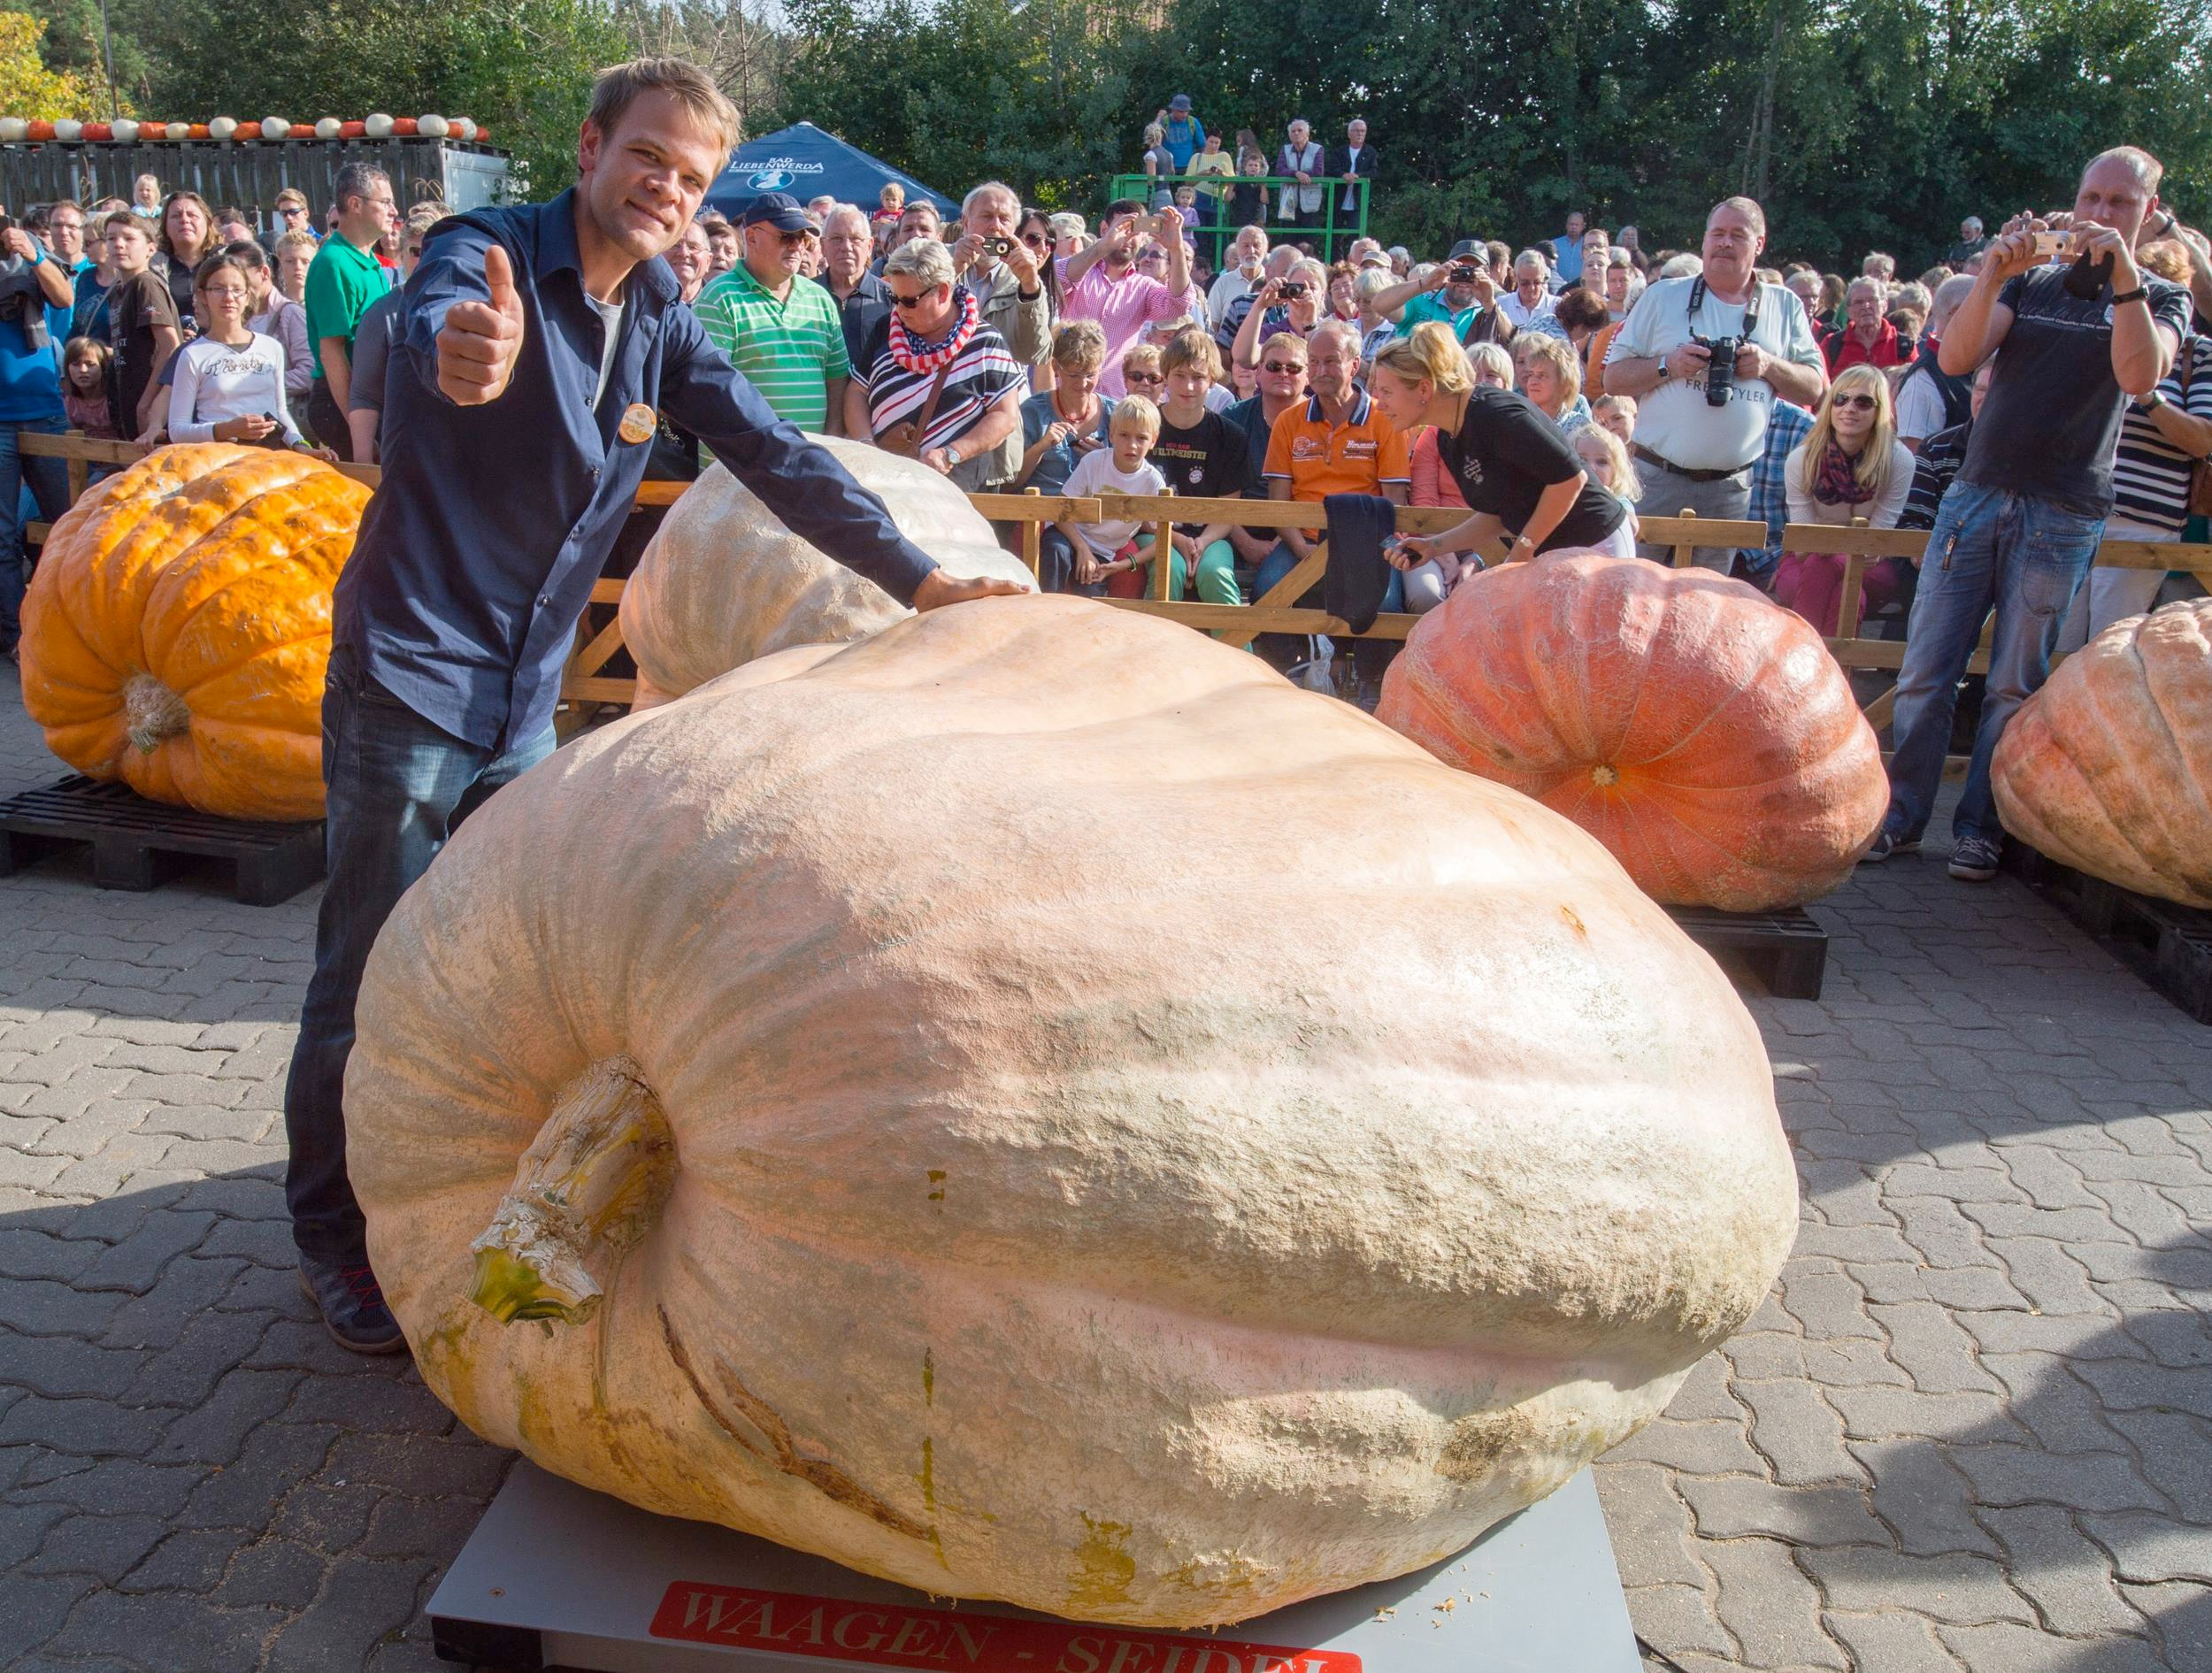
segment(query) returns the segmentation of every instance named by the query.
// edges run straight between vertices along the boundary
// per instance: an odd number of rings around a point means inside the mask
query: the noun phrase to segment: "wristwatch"
[[[943,449],[949,464],[956,465],[963,461],[957,448],[956,443],[949,443]]]
[[[2139,403],[2146,414],[2154,413],[2159,409],[2168,404],[2160,392],[2155,388],[2140,399]]]
[[[2127,292],[2115,295],[2110,298],[2112,305],[2116,306],[2134,302],[2146,301],[2148,294],[2147,286],[2139,285],[2136,288]]]

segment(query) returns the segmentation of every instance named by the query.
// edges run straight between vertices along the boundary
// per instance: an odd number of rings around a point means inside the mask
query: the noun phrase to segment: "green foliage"
[[[1767,204],[1777,251],[1837,265],[1880,247],[1916,271],[1952,242],[1959,219],[2069,203],[2078,165],[2105,144],[2142,142],[2169,164],[2167,197],[2188,216],[2212,211],[2212,10],[2197,0],[1163,0],[1159,10],[1125,10],[1098,0],[795,0],[786,8],[789,58],[776,121],[811,119],[951,194],[995,174],[1046,203],[1095,208],[1103,177],[1134,166],[1143,125],[1172,92],[1189,92],[1210,130],[1255,129],[1271,152],[1294,114],[1333,140],[1351,115],[1366,115],[1386,162],[1375,230],[1429,250],[1466,234],[1523,242],[1556,231],[1565,209],[1586,206],[1601,225],[1638,222],[1647,248],[1692,245],[1713,201],[1747,189]]]

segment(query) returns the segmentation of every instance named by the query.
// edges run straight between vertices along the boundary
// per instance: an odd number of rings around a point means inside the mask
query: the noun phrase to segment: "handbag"
[[[2200,457],[2191,461],[2186,508],[2188,515],[2194,517],[2212,517],[2212,457]],[[2188,394],[2198,348],[2201,339],[2193,334],[2185,340],[2181,347],[2181,410],[2185,414],[2188,410]]]
[[[885,450],[910,458],[918,458],[922,443],[935,413],[951,367],[949,361],[937,371],[927,396],[918,418],[894,424],[876,436],[877,445]]]

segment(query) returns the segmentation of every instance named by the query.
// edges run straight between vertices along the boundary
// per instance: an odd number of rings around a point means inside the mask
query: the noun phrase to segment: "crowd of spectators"
[[[2128,147],[2093,159],[2070,210],[2010,217],[1994,236],[1970,217],[1940,265],[1901,282],[1891,255],[1870,252],[1851,276],[1771,259],[1764,211],[1745,196],[1716,204],[1694,250],[1645,252],[1633,226],[1611,234],[1578,211],[1524,246],[1466,236],[1433,261],[1337,234],[1381,175],[1381,154],[1356,119],[1333,147],[1294,120],[1271,150],[1246,129],[1226,146],[1179,94],[1143,132],[1147,197],[1114,200],[1096,220],[1046,212],[997,180],[969,190],[954,218],[890,185],[873,206],[763,194],[733,220],[708,211],[666,257],[680,298],[781,418],[909,455],[969,491],[1173,495],[1202,503],[1158,552],[1151,524],[1059,522],[1043,531],[1040,581],[1047,589],[1137,597],[1164,561],[1169,597],[1252,602],[1298,574],[1304,603],[1320,530],[1240,525],[1218,502],[1355,495],[1465,512],[1445,534],[1388,540],[1381,610],[1430,610],[1509,541],[1515,558],[1565,549],[1668,556],[1639,539],[1640,514],[1763,523],[1764,546],[1698,548],[1698,565],[1745,579],[1832,636],[1843,618],[1844,554],[1779,549],[1784,525],[1928,528],[1930,558],[1865,565],[1853,619],[1907,638],[1897,706],[1896,802],[1875,860],[1916,847],[1927,817],[1967,658],[1992,610],[1997,620],[1953,871],[1972,878],[1993,865],[1986,762],[1998,733],[2060,650],[2156,600],[2159,570],[2089,570],[2100,533],[2172,542],[2186,535],[2197,464],[2212,450],[2212,359],[2191,317],[2212,301],[2212,248],[2159,205],[2156,161]],[[19,432],[249,441],[373,462],[388,344],[403,317],[403,280],[445,213],[434,203],[402,219],[381,170],[343,170],[319,234],[305,198],[285,193],[268,220],[141,179],[129,203],[55,203],[0,237],[0,339],[12,269],[36,286],[49,339],[35,351],[1,342],[0,551],[20,551],[21,487],[50,517],[64,497],[58,463],[19,455]],[[695,475],[697,448],[664,421],[650,474]],[[1371,700],[1387,645],[1360,641],[1349,672]],[[0,587],[0,640],[12,641],[21,562]],[[1316,648],[1263,637],[1256,648],[1286,668]]]

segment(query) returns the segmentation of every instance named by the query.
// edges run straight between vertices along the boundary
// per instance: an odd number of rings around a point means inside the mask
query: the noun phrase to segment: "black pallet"
[[[235,897],[241,903],[266,906],[288,900],[322,878],[325,868],[324,824],[320,821],[291,824],[236,820],[150,801],[121,784],[73,775],[53,785],[0,801],[0,875],[12,874],[51,850],[74,844],[90,844],[95,883],[103,888],[150,891],[180,856],[216,859],[234,867]]]
[[[1689,938],[1709,952],[1733,954],[1763,981],[1770,995],[1816,1001],[1822,992],[1828,947],[1828,933],[1801,907],[1763,912],[1731,912],[1701,906],[1668,906],[1665,910]]]
[[[2001,866],[2051,902],[2182,1012],[2200,1024],[2212,1025],[2212,912],[2142,894],[2069,867],[2018,841],[2007,840]]]

